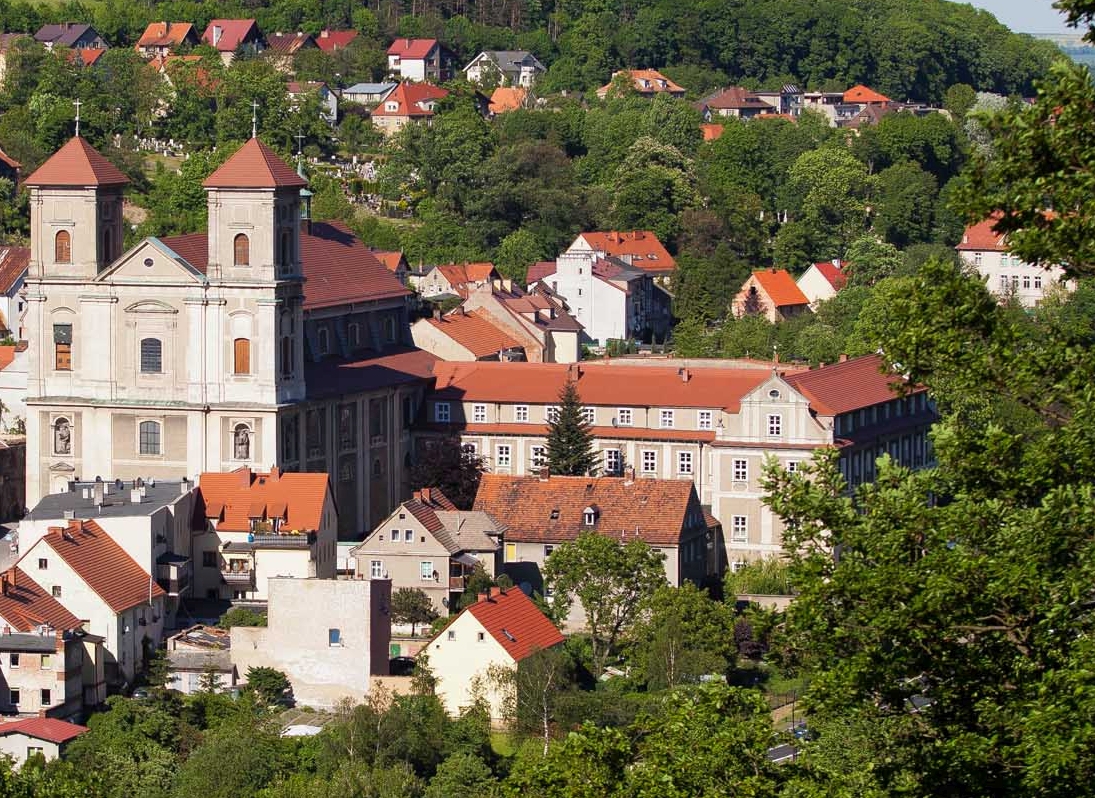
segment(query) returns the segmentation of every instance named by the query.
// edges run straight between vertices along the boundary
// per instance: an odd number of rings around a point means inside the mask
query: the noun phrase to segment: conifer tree
[[[547,460],[550,473],[557,475],[594,475],[597,469],[597,455],[594,449],[591,425],[585,418],[576,382],[569,378],[559,394],[560,403],[557,415],[549,424],[547,443]]]

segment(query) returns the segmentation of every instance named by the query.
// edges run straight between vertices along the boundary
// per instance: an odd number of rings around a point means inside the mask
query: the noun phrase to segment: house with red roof
[[[732,301],[731,310],[736,319],[746,315],[762,315],[770,321],[774,323],[808,311],[810,307],[810,300],[802,291],[788,272],[783,269],[770,268],[753,272],[743,285]]]
[[[136,44],[135,49],[147,58],[159,57],[163,58],[173,53],[179,48],[196,46],[200,41],[197,31],[190,22],[171,22],[163,21],[149,23]]]
[[[696,105],[708,122],[721,118],[749,119],[763,115],[776,114],[778,109],[757,94],[739,86],[730,86],[701,99]]]
[[[357,30],[332,30],[324,28],[318,35],[314,37],[317,46],[325,52],[330,53],[340,50],[345,49],[357,38],[358,34]]]
[[[1031,308],[1040,304],[1047,292],[1060,286],[1067,290],[1074,290],[1075,283],[1065,279],[1063,270],[1057,266],[1044,267],[1026,263],[1017,255],[1013,255],[1009,249],[1006,234],[995,231],[995,225],[1000,218],[996,215],[967,227],[960,242],[956,248],[963,260],[977,271],[989,290],[1003,301],[1014,299],[1025,307]]]
[[[266,48],[264,54],[278,70],[286,74],[294,74],[294,59],[297,54],[303,51],[319,49],[315,39],[310,33],[301,32],[289,33],[276,32],[266,36]]]
[[[402,81],[425,82],[423,81],[442,82],[452,79],[455,54],[435,39],[424,39],[396,38],[387,50],[389,75]]]
[[[418,83],[402,82],[386,95],[382,102],[373,109],[371,116],[374,125],[385,135],[393,135],[403,129],[407,124],[414,123],[431,124],[437,102],[449,94],[447,90],[428,83]]]
[[[432,267],[415,279],[415,288],[420,295],[427,298],[451,296],[456,296],[466,299],[470,291],[488,284],[493,280],[497,280],[501,278],[492,262],[466,262],[461,264],[443,264]]]
[[[462,305],[443,316],[438,310],[433,317],[420,319],[412,325],[411,332],[415,345],[445,361],[504,360],[526,360],[526,355],[523,346],[503,329],[496,325],[483,312],[469,311]]]
[[[499,676],[498,671],[512,671],[520,668],[523,662],[538,652],[554,648],[564,642],[563,635],[520,588],[507,589],[491,588],[436,635],[423,650],[428,656],[431,670],[437,679],[436,692],[449,714],[455,717],[480,694],[487,702],[491,719],[496,722],[505,720],[510,688]]]
[[[201,38],[202,43],[212,46],[218,51],[225,66],[230,65],[238,52],[246,52],[251,55],[255,55],[265,50],[265,39],[255,19],[214,19],[209,22]]]
[[[94,520],[71,520],[64,526],[54,527],[22,554],[18,564],[20,569],[38,583],[75,616],[86,620],[86,630],[103,638],[106,655],[106,676],[108,683],[131,682],[137,671],[143,667],[146,641],[155,646],[159,644],[165,623],[165,592],[151,573],[146,571]]]
[[[32,756],[41,755],[48,762],[58,759],[71,741],[89,731],[88,727],[50,717],[30,718],[11,722],[0,723],[0,755],[10,756],[17,769]]]
[[[527,293],[509,279],[493,279],[489,283],[471,290],[461,306],[466,313],[475,315],[488,321],[523,348],[527,361],[553,363],[571,363],[580,359],[583,326],[571,312],[564,301],[543,286],[531,287]]]
[[[675,260],[653,232],[648,230],[621,231],[611,230],[609,231],[594,231],[580,233],[567,250],[568,253],[585,252],[594,252],[600,257],[609,257],[617,259],[630,266],[656,277],[663,278],[673,273],[676,268]]]
[[[797,286],[809,301],[811,309],[815,309],[819,302],[830,299],[847,284],[847,273],[843,270],[841,260],[835,260],[813,263],[796,281]]]
[[[891,102],[890,98],[862,84],[857,84],[843,93],[842,101],[846,104],[854,104],[863,106],[874,105],[883,106]]]
[[[195,508],[193,549],[195,562],[202,563],[195,570],[195,595],[210,598],[263,602],[268,598],[268,579],[273,576],[334,579],[336,571],[337,511],[327,473],[283,472],[275,466],[267,472],[255,472],[246,466],[230,472],[208,472],[201,475],[198,488],[199,499]]]
[[[499,86],[493,90],[489,102],[489,114],[494,115],[527,107],[530,95],[528,89],[522,86]]]
[[[612,89],[618,78],[630,81],[633,88],[640,96],[649,97],[664,93],[681,99],[686,95],[686,90],[656,70],[652,69],[636,69],[634,70],[624,70],[613,72],[609,83],[598,89],[596,93],[599,99],[604,100]]]
[[[389,271],[395,275],[402,285],[406,286],[411,267],[402,251],[388,251],[372,249],[372,253]]]
[[[506,527],[486,512],[473,510],[459,510],[438,488],[422,488],[401,504],[358,545],[350,552],[357,562],[356,573],[369,578],[391,579],[393,590],[408,588],[421,590],[430,598],[437,613],[444,616],[458,605],[471,575],[479,568],[492,578],[499,572],[501,557],[501,540]]]

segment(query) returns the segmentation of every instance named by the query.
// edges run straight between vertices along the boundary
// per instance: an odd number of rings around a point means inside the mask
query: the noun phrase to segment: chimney
[[[627,465],[624,469],[624,484],[628,485],[632,484],[635,480],[635,473],[633,465]]]
[[[413,491],[412,495],[412,499],[416,501],[421,501],[421,491]]]
[[[55,630],[56,640],[55,651],[59,654],[63,652],[64,648],[64,631],[60,629]]]
[[[190,481],[187,477],[183,477],[180,483],[180,495],[184,495],[190,491],[191,487]]]
[[[457,312],[461,317],[466,316],[466,312],[465,308],[463,304],[462,304],[457,307]]]
[[[550,475],[550,471],[549,467],[545,465],[540,468],[538,472],[539,480],[542,481],[549,481]]]
[[[433,318],[438,321],[440,321],[442,317],[442,313],[440,307],[434,309],[433,314]]]
[[[841,363],[847,362],[848,358],[847,354],[842,353],[839,357],[838,362]]]
[[[130,500],[132,504],[140,504],[142,500],[142,492],[140,488],[135,488],[130,491]]]
[[[486,593],[479,593],[477,598],[479,602],[482,602],[487,600],[490,594]]]
[[[687,368],[681,368],[677,371],[683,383],[688,383],[690,379],[691,375]]]
[[[425,486],[420,493],[422,502],[429,505],[432,501],[431,489]]]
[[[638,241],[643,240],[644,236],[644,231],[636,230],[633,235],[633,240]]]
[[[270,478],[275,481],[279,480],[281,475],[281,471],[276,465],[271,467],[269,473]]]
[[[101,478],[97,478],[93,485],[93,502],[96,506],[100,506],[104,503],[105,489],[105,485]]]
[[[48,534],[62,534],[65,530],[65,528],[60,526],[48,526]]]

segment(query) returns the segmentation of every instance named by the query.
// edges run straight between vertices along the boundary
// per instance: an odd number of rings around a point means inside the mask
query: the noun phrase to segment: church
[[[257,138],[250,139],[204,182],[208,204],[208,232],[143,240],[123,253],[123,193],[128,178],[77,134],[26,180],[31,193],[31,254],[26,286],[25,334],[29,341],[27,413],[27,506],[33,507],[44,494],[66,490],[72,480],[176,479],[243,467],[328,472],[339,508],[339,539],[358,539],[410,493],[406,473],[413,456],[411,426],[421,405],[435,358],[410,345],[407,290],[344,225],[311,221],[307,181]]]

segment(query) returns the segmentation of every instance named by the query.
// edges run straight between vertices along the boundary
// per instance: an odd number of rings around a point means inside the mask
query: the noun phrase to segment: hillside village
[[[275,3],[237,14],[196,6],[193,20],[117,18],[112,4],[74,21],[15,6],[0,9],[0,669],[0,783],[47,784],[89,795],[725,795],[751,779],[758,795],[889,794],[1052,795],[1087,766],[1083,753],[1044,775],[1021,739],[1055,752],[1069,711],[1043,729],[1026,712],[1055,682],[1082,683],[1090,652],[1042,627],[1085,629],[1089,498],[1090,261],[1081,234],[1090,202],[1052,164],[1091,124],[1068,115],[1095,87],[1083,72],[990,21],[943,2],[945,13],[997,35],[1015,59],[1006,75],[949,63],[951,80],[902,80],[881,64],[830,74],[737,66],[608,45],[596,71],[574,39],[597,14],[575,12],[562,36],[533,35],[537,11],[515,3],[509,21],[442,9],[408,13],[366,8],[305,23]],[[976,739],[970,765],[926,741]],[[968,696],[968,679],[984,685],[997,716]],[[901,762],[876,770],[892,748]]]

